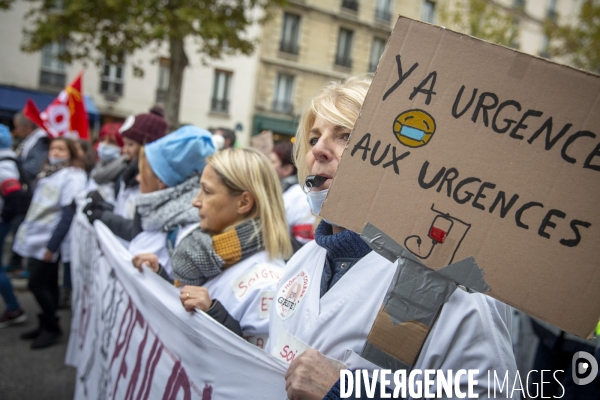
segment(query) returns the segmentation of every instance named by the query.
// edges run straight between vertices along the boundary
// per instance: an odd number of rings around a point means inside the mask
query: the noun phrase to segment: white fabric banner
[[[200,399],[204,400],[233,399],[286,399],[285,380],[286,365],[228,330],[202,312],[186,312],[179,301],[178,290],[148,269],[141,273],[131,265],[132,257],[103,223],[97,222],[91,227],[80,212],[73,224],[73,250],[72,269],[73,291],[73,317],[66,363],[77,368],[75,399]]]

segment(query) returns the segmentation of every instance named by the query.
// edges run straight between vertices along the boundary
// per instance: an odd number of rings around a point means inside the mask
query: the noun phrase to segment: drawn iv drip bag
[[[407,237],[405,241],[405,245],[408,250],[416,256],[422,259],[427,259],[433,251],[434,247],[438,244],[442,244],[448,235],[454,223],[452,219],[444,215],[438,214],[433,220],[427,235],[431,240],[431,246],[428,251],[422,247],[423,242],[420,236],[414,235]]]

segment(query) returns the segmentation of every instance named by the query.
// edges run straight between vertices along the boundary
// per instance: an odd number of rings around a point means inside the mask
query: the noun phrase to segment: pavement
[[[24,341],[19,338],[20,334],[37,327],[37,316],[39,309],[34,297],[26,288],[26,280],[12,280],[17,297],[28,318],[24,323],[0,329],[0,400],[21,400],[26,399],[39,400],[68,400],[73,399],[74,393],[76,372],[74,368],[66,366],[64,362],[67,348],[71,317],[71,309],[62,309],[58,312],[63,333],[58,343],[48,348],[35,350],[30,349],[31,341]],[[0,300],[0,313],[4,313],[4,304]]]

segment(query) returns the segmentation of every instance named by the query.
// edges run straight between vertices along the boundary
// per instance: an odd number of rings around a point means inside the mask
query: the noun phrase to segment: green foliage
[[[459,0],[448,4],[440,10],[440,16],[441,24],[446,26],[451,29],[488,41],[506,46],[510,46],[514,45],[518,31],[518,27],[512,14],[511,10],[504,9],[490,0]]]
[[[11,5],[14,1],[15,0],[0,0],[0,10],[6,10],[10,9]]]
[[[168,44],[171,39],[196,38],[197,50],[203,57],[217,58],[225,54],[251,54],[255,47],[255,40],[247,36],[246,31],[254,22],[262,22],[264,18],[257,18],[254,9],[267,11],[262,13],[267,16],[273,6],[282,4],[283,0],[45,0],[41,1],[29,0],[35,6],[26,17],[30,20],[25,31],[24,51],[35,52],[54,42],[66,40],[66,51],[59,57],[66,62],[77,60],[93,60],[99,63],[105,55],[114,61],[120,61],[121,56],[152,45]]]
[[[549,49],[550,54],[554,56],[564,57],[564,59],[576,67],[588,70],[596,73],[600,73],[600,2],[592,0],[585,0],[582,5],[578,17],[577,22],[573,24],[557,24],[555,20],[551,19],[547,19],[544,26],[546,35],[552,40]]]
[[[263,23],[270,17],[273,7],[284,4],[285,0],[28,0],[34,6],[27,16],[28,22],[24,31],[25,38],[21,48],[27,52],[41,51],[48,44],[60,42],[65,44],[65,50],[57,56],[62,61],[69,63],[75,60],[90,60],[99,65],[106,59],[113,63],[122,63],[125,55],[144,48],[157,49],[165,43],[170,52],[170,76],[165,105],[167,120],[171,129],[178,127],[179,112],[184,70],[189,63],[184,44],[185,38],[193,38],[200,59],[204,64],[208,60],[231,54],[252,54],[256,45],[256,39],[249,36],[248,31],[255,23]],[[134,76],[143,77],[142,66],[133,64]],[[4,4],[14,0],[0,0]]]

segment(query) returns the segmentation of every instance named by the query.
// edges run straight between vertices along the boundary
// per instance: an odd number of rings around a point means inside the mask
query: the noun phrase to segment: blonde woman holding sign
[[[340,399],[340,367],[332,359],[342,362],[349,370],[364,369],[372,371],[379,368],[359,356],[398,266],[403,267],[404,258],[392,263],[375,252],[355,233],[323,220],[316,229],[314,241],[307,244],[290,259],[275,294],[271,310],[268,351],[274,356],[290,364],[285,383],[289,399]],[[444,305],[423,346],[413,369],[454,370],[479,370],[468,383],[466,374],[452,387],[453,393],[466,392],[470,382],[475,393],[487,397],[489,386],[487,371],[494,371],[502,380],[508,373],[508,382],[514,382],[516,367],[509,333],[511,320],[510,307],[487,296],[456,289]],[[322,177],[307,195],[313,212],[318,215],[370,85],[370,79],[352,78],[344,82],[334,82],[323,88],[311,102],[301,119],[296,138],[295,157],[301,183],[309,174]],[[509,397],[510,393],[497,391],[495,397]],[[423,374],[414,385],[423,385]],[[429,392],[436,393],[435,383]]]

